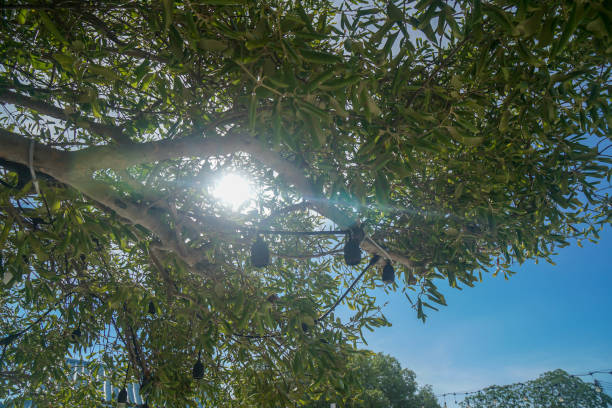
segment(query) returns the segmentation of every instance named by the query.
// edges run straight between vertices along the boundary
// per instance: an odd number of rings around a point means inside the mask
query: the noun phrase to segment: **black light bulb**
[[[126,388],[122,388],[119,393],[117,399],[118,404],[125,404],[129,401],[127,401],[128,397],[127,390]]]
[[[264,267],[268,265],[270,261],[270,256],[269,249],[267,245],[262,238],[263,237],[258,237],[254,243],[251,248],[251,262],[252,266],[259,268]]]
[[[361,261],[361,256],[360,243],[358,239],[352,238],[347,238],[344,248],[344,258],[347,265],[351,266],[358,265]]]
[[[192,373],[193,378],[197,380],[203,379],[204,375],[204,366],[200,360],[199,358],[198,361],[194,364],[193,368]]]
[[[155,305],[151,300],[148,305],[148,313],[151,315],[156,315],[156,309]]]
[[[382,279],[385,284],[389,284],[394,282],[395,276],[395,272],[393,267],[390,261],[388,259],[383,269],[382,275]]]

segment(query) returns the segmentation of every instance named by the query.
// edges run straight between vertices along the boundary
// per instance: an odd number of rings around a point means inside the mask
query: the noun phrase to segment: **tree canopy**
[[[179,407],[202,400],[216,406],[283,406],[334,390],[347,398],[350,385],[341,374],[363,330],[388,324],[369,289],[382,285],[381,268],[389,290],[404,291],[419,318],[446,301],[437,286],[447,280],[451,287],[473,286],[486,273],[512,275],[513,263],[549,257],[570,239],[597,239],[598,230],[610,221],[610,78],[612,11],[609,1],[422,0],[415,2],[201,0],[151,1],[12,0],[0,4],[0,259],[2,270],[0,306],[0,394],[45,405],[89,406],[100,397],[94,377],[81,383],[66,375],[68,354],[106,369],[115,385],[137,380],[149,402]],[[221,204],[211,192],[216,179],[233,172],[251,179],[257,196],[237,212]],[[358,285],[359,270],[347,267],[341,254],[345,240],[353,258],[359,246],[364,254],[359,269],[374,255],[379,256]],[[342,231],[347,237],[287,234],[330,229]],[[261,235],[266,239],[250,260],[251,244]],[[333,310],[340,301],[352,311],[342,316]],[[197,360],[202,380],[191,378]]]
[[[351,397],[346,403],[346,407],[357,408],[440,408],[436,398],[432,391],[430,386],[419,387],[416,381],[416,374],[411,370],[402,368],[398,360],[391,356],[380,353],[374,353],[367,351],[354,355],[345,370],[346,375],[351,378],[350,383],[355,385],[355,390],[351,393]],[[305,406],[311,408],[329,408],[331,402],[334,402],[335,394],[330,397],[322,396],[318,402],[309,402]]]
[[[607,408],[612,406],[612,398],[606,394],[594,384],[584,382],[579,378],[569,374],[563,370],[558,369],[543,374],[535,380],[503,386],[493,386],[473,395],[468,396],[460,405],[465,408],[482,408],[494,406],[501,408],[551,408],[555,407],[596,408]]]

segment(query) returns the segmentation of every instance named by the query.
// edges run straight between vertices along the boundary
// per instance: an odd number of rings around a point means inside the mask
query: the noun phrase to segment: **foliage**
[[[474,408],[494,407],[505,408],[541,407],[551,408],[555,407],[590,408],[606,408],[612,406],[612,398],[599,390],[599,393],[593,384],[583,382],[580,378],[573,376],[562,370],[558,369],[543,374],[536,380],[504,386],[492,386],[475,395],[468,396],[460,405],[465,408],[469,407]]]
[[[353,356],[346,368],[346,375],[353,380],[349,382],[356,388],[350,392],[348,400],[345,396],[329,394],[316,397],[319,401],[306,403],[305,407],[329,408],[331,401],[344,400],[345,406],[353,408],[440,408],[430,386],[417,387],[415,372],[407,369],[403,369],[396,358],[381,353],[363,352]]]
[[[360,225],[370,237],[360,243],[364,252],[391,257],[398,281],[387,289],[405,291],[420,318],[445,300],[437,285],[444,280],[454,287],[474,285],[487,270],[509,277],[513,263],[531,259],[547,259],[570,239],[596,239],[601,226],[610,222],[609,182],[611,14],[609,1],[423,0],[413,3],[250,0],[129,1],[15,0],[0,5],[0,102],[0,260],[3,269],[0,302],[2,360],[0,394],[34,401],[40,406],[90,406],[82,395],[99,398],[94,379],[76,382],[66,375],[68,355],[106,367],[117,387],[127,378],[140,383],[150,402],[180,407],[201,399],[215,406],[281,406],[332,387],[340,394],[352,387],[342,374],[363,330],[388,324],[368,290],[381,285],[379,266],[370,270],[344,301],[354,313],[342,320],[335,312],[320,320],[359,271],[344,267],[339,240],[318,236],[267,235],[273,264],[260,270],[249,265],[249,248],[260,229],[308,231],[334,224],[343,230]],[[259,193],[256,201],[235,212],[221,205],[210,193],[215,179],[229,171],[249,175]],[[206,369],[204,381],[193,381],[189,375],[199,352]]]
[[[351,392],[339,394],[333,389],[314,396],[316,400],[306,402],[303,406],[313,408],[328,408],[332,402],[340,401],[342,406],[354,408],[419,408],[423,407],[430,408],[439,408],[440,406],[430,386],[419,387],[416,382],[416,376],[413,371],[403,368],[395,358],[381,353],[375,353],[364,351],[352,357],[345,370],[345,375],[349,382],[354,388]]]

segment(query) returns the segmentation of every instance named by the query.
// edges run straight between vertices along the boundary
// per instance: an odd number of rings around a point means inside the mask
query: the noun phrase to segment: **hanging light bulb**
[[[251,262],[252,266],[259,268],[264,267],[268,265],[270,261],[270,256],[269,249],[267,245],[261,236],[259,236],[254,243],[251,248]]]
[[[201,361],[199,355],[198,358],[197,362],[193,365],[192,375],[194,379],[199,380],[203,379],[204,375],[204,366]]]
[[[383,269],[382,275],[382,279],[385,284],[389,284],[394,282],[395,276],[395,272],[390,260],[387,260],[387,261]]]
[[[350,266],[358,265],[361,261],[361,256],[360,243],[358,239],[350,237],[345,241],[344,251],[344,255],[345,263]]]
[[[151,300],[148,305],[148,314],[152,315],[156,315],[156,309],[155,305]]]
[[[124,386],[120,391],[117,398],[117,408],[125,408],[127,404],[128,400],[128,395],[127,390]]]

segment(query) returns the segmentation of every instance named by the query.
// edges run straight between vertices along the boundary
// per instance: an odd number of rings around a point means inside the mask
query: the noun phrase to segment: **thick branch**
[[[73,152],[63,152],[35,143],[34,154],[34,164],[36,169],[78,190],[96,202],[112,210],[122,217],[135,224],[139,224],[158,236],[168,250],[175,252],[187,263],[192,266],[200,262],[204,262],[205,258],[194,250],[184,248],[178,241],[173,231],[157,216],[151,213],[144,207],[122,197],[104,183],[90,179],[78,171],[74,171],[73,158]],[[16,162],[28,166],[28,153],[30,141],[20,136],[0,128],[0,158]]]
[[[173,233],[164,229],[156,231],[153,227],[159,223],[159,219],[145,214],[139,206],[122,208],[108,196],[112,191],[100,192],[101,186],[93,187],[81,177],[75,178],[75,174],[82,175],[102,168],[122,169],[139,164],[184,157],[205,157],[242,152],[250,154],[254,159],[282,174],[287,183],[294,186],[315,211],[334,222],[345,230],[356,225],[356,220],[350,218],[326,199],[304,174],[303,170],[283,158],[252,137],[236,135],[225,137],[209,137],[205,139],[193,136],[122,146],[96,146],[78,151],[62,152],[37,144],[35,152],[35,167],[55,178],[78,189],[95,200],[114,210],[120,215],[141,225],[159,235],[163,242],[171,242]],[[0,151],[0,157],[27,165],[29,141],[19,135],[0,129],[0,145],[8,144],[10,148]],[[372,254],[385,255],[369,241],[365,240],[361,245],[363,249]],[[408,266],[412,265],[410,260],[400,254],[388,253],[392,260]],[[174,240],[175,246],[171,249],[181,255],[179,243]]]

